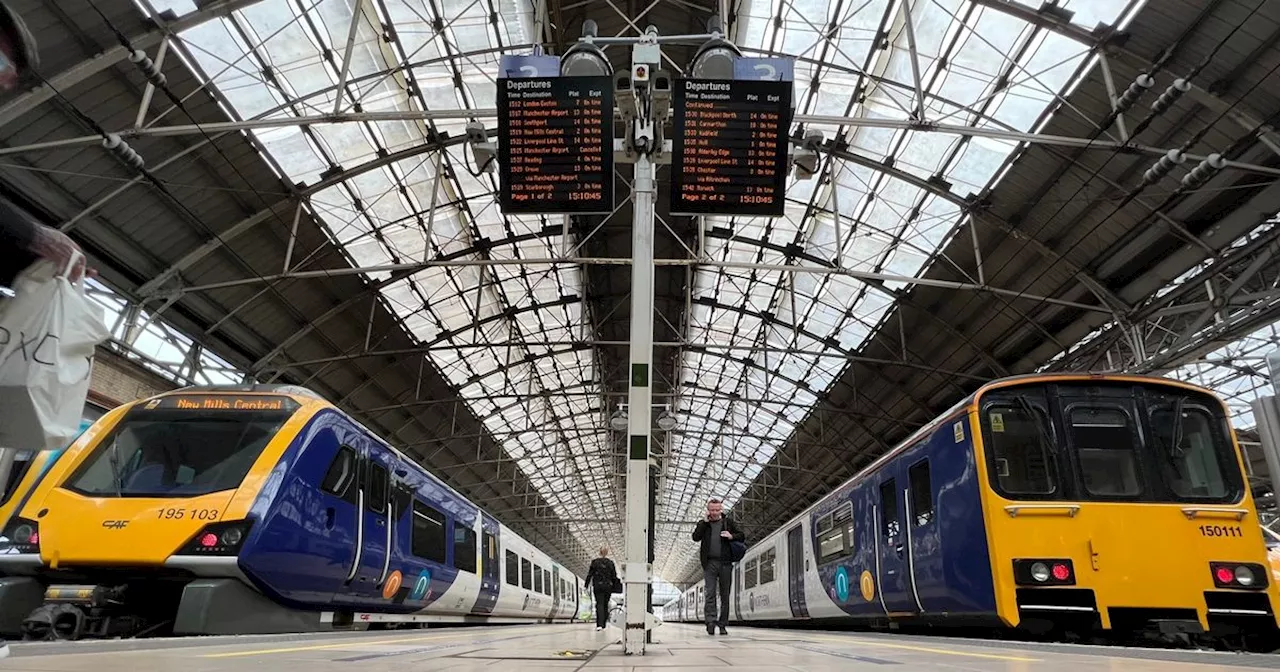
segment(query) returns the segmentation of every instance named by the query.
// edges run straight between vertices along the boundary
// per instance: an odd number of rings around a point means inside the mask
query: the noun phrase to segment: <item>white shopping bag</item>
[[[0,301],[0,447],[30,450],[52,450],[66,446],[79,432],[84,403],[87,397],[95,348],[110,336],[104,321],[102,308],[86,296],[83,284],[70,283],[68,276],[78,259],[74,260],[63,270],[46,261],[38,262],[19,275],[14,284],[15,297]]]

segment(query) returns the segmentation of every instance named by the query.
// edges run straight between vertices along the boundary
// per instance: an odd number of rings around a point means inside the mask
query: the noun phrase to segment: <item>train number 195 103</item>
[[[197,509],[169,508],[161,508],[158,512],[158,517],[162,519],[179,520],[183,519],[206,520],[215,520],[218,516],[218,509]]]
[[[1237,526],[1209,525],[1200,525],[1199,530],[1201,535],[1207,537],[1242,537],[1243,535],[1241,528]]]

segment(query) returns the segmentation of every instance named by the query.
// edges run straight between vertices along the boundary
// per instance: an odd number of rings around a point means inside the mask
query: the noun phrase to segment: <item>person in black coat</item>
[[[595,601],[596,621],[596,631],[604,630],[607,621],[611,597],[618,575],[614,562],[608,558],[609,547],[601,547],[599,551],[600,555],[591,562],[585,580],[585,587],[593,591]]]
[[[693,540],[700,542],[699,560],[704,571],[705,615],[707,634],[714,634],[717,624],[721,635],[727,635],[726,625],[730,614],[729,599],[732,583],[732,564],[730,544],[734,541],[745,542],[745,536],[732,517],[724,513],[721,500],[713,498],[708,501],[706,518],[698,523],[692,535]],[[717,593],[719,597],[719,610],[717,615]]]

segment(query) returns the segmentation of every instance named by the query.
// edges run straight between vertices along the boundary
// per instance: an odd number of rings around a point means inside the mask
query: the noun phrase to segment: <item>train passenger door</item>
[[[560,578],[559,570],[558,566],[553,565],[552,570],[551,586],[549,588],[552,598],[552,619],[558,616],[561,603],[561,596],[563,589]]]
[[[389,568],[389,549],[393,527],[388,520],[392,507],[390,503],[390,474],[387,455],[370,447],[364,447],[360,452],[359,464],[360,484],[357,494],[358,509],[356,514],[357,526],[355,557],[342,593],[351,598],[375,599],[381,596],[381,587]]]
[[[791,614],[793,618],[809,618],[804,591],[804,576],[805,566],[803,542],[803,524],[798,524],[787,532],[787,582]]]
[[[481,582],[480,592],[472,612],[478,614],[491,614],[496,605],[501,585],[500,567],[498,558],[502,555],[498,540],[498,525],[497,520],[481,512],[482,537],[481,564],[480,578]]]
[[[906,538],[902,497],[905,490],[899,487],[898,462],[884,470],[891,476],[879,483],[875,504],[877,529],[875,534],[879,564],[877,571],[881,597],[886,612],[890,614],[914,614],[918,609],[913,597]]]
[[[734,591],[734,611],[739,621],[743,620],[741,612],[741,596],[743,577],[743,563],[736,563],[734,568],[735,578],[733,583]]]
[[[916,462],[909,467],[907,476],[908,486],[904,491],[906,534],[912,598],[919,612],[925,611],[921,597],[921,589],[932,586],[940,586],[943,582],[940,554],[936,550],[940,548],[938,526],[935,520],[929,459],[925,458]]]

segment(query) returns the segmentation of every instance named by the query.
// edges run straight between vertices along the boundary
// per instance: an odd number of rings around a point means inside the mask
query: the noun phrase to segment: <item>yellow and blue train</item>
[[[768,537],[753,545],[735,569],[729,619],[741,622],[885,625],[970,626],[1067,638],[1159,637],[1269,650],[1277,647],[1277,592],[1242,459],[1224,404],[1207,390],[1163,378],[1110,375],[1063,375],[1018,376],[986,384]],[[704,622],[703,587],[699,582],[663,608],[664,621]]]
[[[574,619],[583,608],[579,578],[321,397],[298,386],[252,385],[187,388],[119,407],[102,417],[30,484],[15,506],[0,539],[1,632],[20,628],[29,639],[149,634],[245,634],[407,624],[548,622]]]

